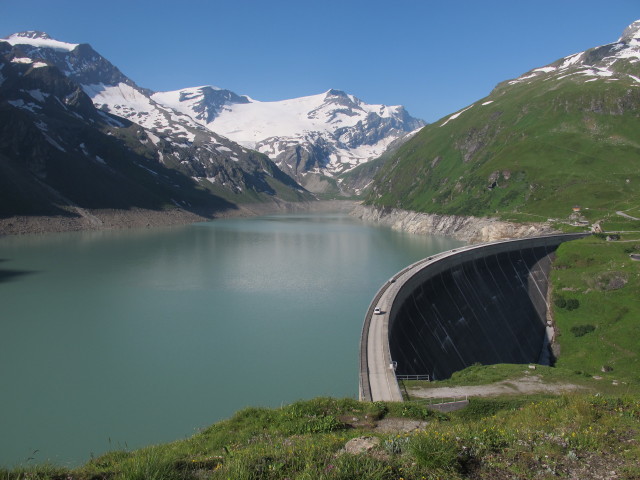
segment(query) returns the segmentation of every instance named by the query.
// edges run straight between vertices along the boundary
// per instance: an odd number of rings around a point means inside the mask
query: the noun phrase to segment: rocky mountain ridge
[[[629,70],[627,62],[636,63],[640,58],[640,20],[633,23],[626,28],[617,42],[593,48],[565,57],[545,66],[534,69],[513,80],[508,81],[498,86],[498,90],[507,85],[515,85],[521,83],[529,83],[540,79],[549,80],[561,80],[570,76],[574,76],[576,81],[592,82],[601,79],[612,81],[627,80],[640,85],[640,78]]]
[[[140,111],[128,115],[118,108],[117,98],[127,92],[144,99],[144,91],[128,80],[88,46],[62,43],[38,32],[26,32],[0,42],[0,114],[3,120],[0,132],[0,163],[3,200],[0,215],[5,218],[18,215],[58,215],[76,217],[83,209],[116,210],[146,209],[156,211],[178,208],[207,215],[223,210],[236,209],[238,202],[311,199],[310,195],[274,165],[265,155],[246,149],[223,137],[214,135],[187,117],[181,118],[171,110],[148,103],[153,114],[168,120],[161,128],[149,126],[149,116]],[[93,91],[78,81],[102,80],[103,91],[118,92],[110,97],[115,103],[97,105],[87,93]],[[106,85],[105,81],[120,82],[116,85]]]
[[[424,125],[423,121],[413,118],[400,106],[369,105],[353,96],[337,90],[329,90],[323,94],[275,102],[262,102],[212,86],[191,88],[173,92],[153,92],[139,86],[87,44],[73,44],[55,40],[45,33],[31,31],[14,34],[2,40],[10,45],[18,57],[35,59],[56,66],[68,77],[78,83],[98,108],[134,122],[162,140],[165,148],[174,149],[180,166],[187,175],[210,180],[217,177],[210,164],[221,164],[215,157],[226,159],[242,159],[251,150],[260,151],[273,160],[281,170],[312,191],[351,194],[360,192],[358,186],[349,184],[339,175],[381,155],[389,145],[395,145]],[[234,174],[217,180],[218,186],[227,187],[237,193],[247,189],[247,185],[234,180]],[[178,154],[186,145],[196,148],[186,157]],[[210,148],[199,148],[206,143]]]
[[[182,115],[150,99],[151,92],[138,86],[87,44],[64,44],[41,32],[23,32],[9,37],[3,41],[11,46],[11,53],[13,57],[43,62],[56,67],[68,78],[79,85],[98,109],[128,120],[142,127],[141,140],[157,151],[157,160],[162,164],[178,170],[200,183],[202,187],[220,195],[227,196],[233,201],[244,192],[251,191],[257,194],[275,195],[276,189],[268,184],[273,180],[297,191],[286,195],[290,199],[305,195],[302,189],[270,162],[268,158],[233,142],[204,128],[187,115]]]
[[[411,117],[402,106],[369,105],[357,98],[342,91],[332,89],[318,95],[271,102],[262,102],[215,87],[207,86],[169,92],[159,92],[151,96],[154,100],[184,114],[191,116],[212,131],[219,133],[249,148],[253,148],[269,156],[284,171],[310,190],[317,192],[326,192],[341,174],[382,155],[389,145],[425,125],[423,121]]]

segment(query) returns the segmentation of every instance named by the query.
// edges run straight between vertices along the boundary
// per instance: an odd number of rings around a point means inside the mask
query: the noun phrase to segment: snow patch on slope
[[[183,136],[190,142],[194,140],[195,134],[180,122],[190,120],[183,117],[178,118],[175,112],[159,105],[139,90],[125,83],[120,83],[114,86],[102,84],[83,85],[83,90],[92,100],[96,108],[105,108],[111,113],[130,120],[145,128],[157,131],[168,131],[173,134]]]
[[[31,90],[27,91],[28,94],[37,101],[43,103],[49,96],[49,94],[42,91],[38,89],[33,89],[35,90]]]
[[[621,76],[612,68],[616,62],[623,59],[633,62],[640,61],[640,19],[629,26],[617,42],[574,54],[566,57],[551,65],[535,69],[514,80],[509,81],[507,85],[511,85],[526,82],[546,74],[560,75],[555,79],[562,79],[574,74],[591,77],[588,81],[592,81],[602,77],[611,80],[618,80]],[[598,53],[603,51],[607,54],[596,60],[589,59],[589,55],[592,51]],[[635,80],[631,75],[622,75]]]
[[[459,117],[460,115],[474,106],[474,104],[473,104],[468,107],[452,115],[443,123],[439,126],[441,127],[445,126],[448,123],[452,120],[453,120]]]
[[[16,57],[11,60],[12,63],[21,64],[32,64],[33,62],[34,61],[30,58],[26,57]]]
[[[6,102],[17,108],[30,111],[33,113],[38,113],[38,111],[42,109],[41,108],[40,106],[31,102],[25,102],[21,99],[16,99],[18,100],[9,100]]]

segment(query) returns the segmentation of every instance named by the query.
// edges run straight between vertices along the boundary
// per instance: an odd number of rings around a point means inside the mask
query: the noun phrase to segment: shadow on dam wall
[[[389,341],[391,357],[397,364],[396,375],[429,375],[431,379],[442,379],[477,362],[482,364],[538,362],[542,352],[546,329],[546,297],[548,285],[547,273],[550,269],[551,257],[555,248],[540,247],[496,254],[468,261],[437,274],[418,286],[403,302],[390,329]]]
[[[418,271],[396,291],[388,322],[389,353],[397,376],[410,375],[428,375],[432,379],[445,379],[455,372],[477,363],[485,364],[506,363],[554,363],[548,346],[546,322],[548,278],[554,253],[560,243],[579,236],[564,235],[545,239],[528,239],[483,246],[466,247],[460,252],[435,261]]]

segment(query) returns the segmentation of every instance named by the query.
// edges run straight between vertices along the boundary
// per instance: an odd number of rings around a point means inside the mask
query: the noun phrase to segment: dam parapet
[[[507,240],[458,248],[422,260],[402,270],[381,287],[371,304],[364,321],[360,349],[360,399],[402,401],[397,376],[427,376],[431,379],[446,379],[454,372],[475,364],[516,363],[539,363],[541,358],[553,359],[543,350],[548,348],[546,323],[548,279],[554,252],[561,243],[588,235],[584,234],[558,234],[514,240]]]

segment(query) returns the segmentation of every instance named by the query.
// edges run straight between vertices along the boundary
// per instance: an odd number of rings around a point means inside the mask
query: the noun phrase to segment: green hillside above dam
[[[619,42],[588,50],[526,73],[519,78],[501,83],[486,97],[453,114],[427,126],[390,156],[377,173],[365,199],[371,205],[430,213],[481,216],[498,216],[504,219],[527,219],[531,221],[566,217],[575,205],[583,206],[590,221],[608,217],[619,210],[640,212],[640,67],[637,45],[624,36]]]

